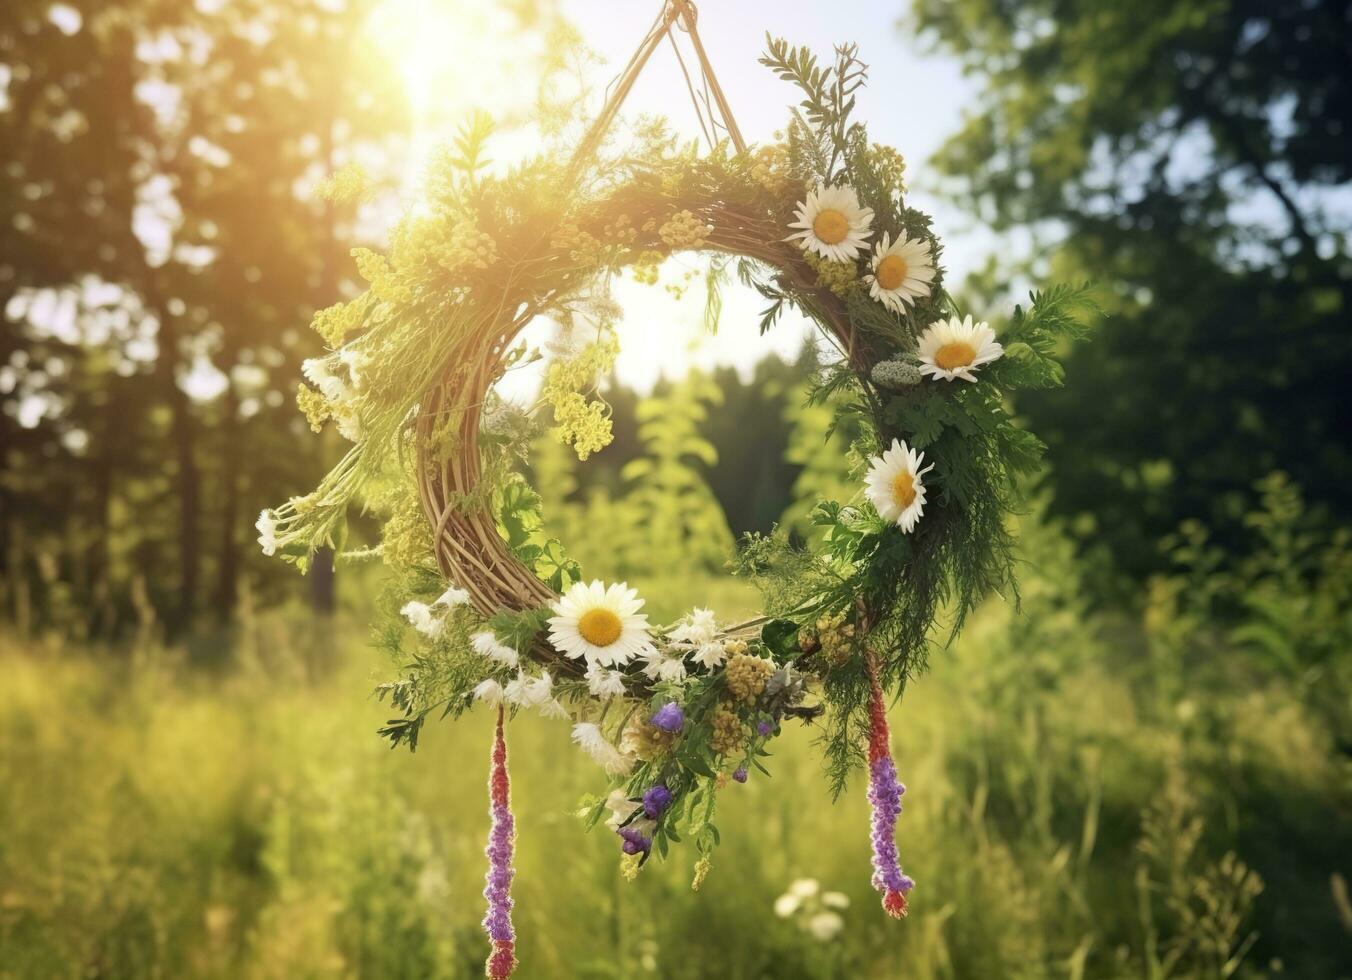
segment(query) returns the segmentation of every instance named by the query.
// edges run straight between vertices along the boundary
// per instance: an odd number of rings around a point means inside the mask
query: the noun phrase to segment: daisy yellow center
[[[975,360],[976,352],[970,344],[963,342],[953,342],[944,345],[937,350],[934,356],[935,362],[940,368],[947,370],[968,366]]]
[[[813,230],[816,237],[824,243],[830,245],[838,244],[847,237],[849,230],[849,221],[841,210],[827,208],[820,211],[813,222]]]
[[[893,500],[897,507],[904,509],[910,506],[916,498],[915,479],[910,472],[902,472],[895,477],[892,484],[892,494]]]
[[[593,646],[602,647],[609,646],[618,640],[622,631],[622,624],[618,615],[609,609],[595,608],[587,611],[579,619],[578,630],[583,639]]]
[[[906,278],[908,271],[908,265],[904,259],[895,255],[890,255],[883,259],[879,264],[876,271],[876,278],[878,283],[883,289],[891,291],[900,287]]]

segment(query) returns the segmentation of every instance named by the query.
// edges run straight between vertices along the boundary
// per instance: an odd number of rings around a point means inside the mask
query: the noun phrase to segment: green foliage
[[[694,373],[665,396],[649,398],[638,405],[639,433],[647,451],[644,457],[628,462],[620,474],[631,486],[625,500],[634,510],[638,524],[646,530],[639,553],[629,557],[636,567],[722,569],[734,542],[721,508],[698,467],[712,467],[717,461],[716,449],[698,431],[711,406],[720,404],[722,391],[705,376]]]
[[[575,821],[555,817],[594,786],[595,768],[579,751],[563,750],[564,725],[519,716],[507,732],[517,823],[516,911],[523,970],[566,977],[583,965],[599,975],[727,976],[819,980],[846,975],[927,980],[958,976],[1258,977],[1279,959],[1288,976],[1340,976],[1352,968],[1329,877],[1349,847],[1341,754],[1295,680],[1234,632],[1230,616],[1206,623],[1201,609],[1156,606],[1147,621],[1158,636],[1179,616],[1192,623],[1176,648],[1183,685],[1167,696],[1154,685],[1159,665],[1119,617],[1093,613],[1068,539],[1026,518],[1025,615],[994,602],[979,612],[957,647],[891,713],[899,770],[910,789],[897,833],[908,870],[920,880],[903,929],[877,913],[870,878],[866,802],[859,777],[834,806],[821,797],[811,729],[788,723],[770,745],[775,776],[685,797],[674,828],[682,843],[717,837],[724,842],[699,893],[690,892],[691,858],[649,863],[633,884],[619,879],[609,832],[579,838]],[[298,643],[314,623],[270,617],[246,621],[231,669],[205,677],[153,644],[128,657],[70,649],[60,658],[0,641],[0,764],[8,776],[1,799],[4,966],[19,976],[68,976],[97,961],[129,980],[161,975],[215,977],[335,974],[470,978],[482,972],[481,902],[490,718],[471,716],[438,747],[435,756],[384,753],[368,735],[387,709],[359,692],[370,667],[359,640],[339,640],[339,673],[309,683]],[[772,912],[773,900],[800,876],[850,896],[842,935],[824,943]],[[668,594],[687,608],[719,586],[704,580]],[[1212,585],[1225,569],[1197,573],[1189,587]]]
[[[1206,522],[1225,551],[1242,555],[1253,543],[1241,520],[1243,494],[1257,475],[1278,469],[1291,474],[1311,502],[1346,521],[1352,475],[1352,427],[1346,423],[1346,379],[1352,371],[1352,343],[1344,327],[1352,295],[1352,262],[1337,196],[1351,179],[1346,17],[1337,3],[1217,1],[1205,3],[1019,0],[914,0],[910,26],[963,63],[977,86],[976,107],[934,160],[944,187],[986,227],[1033,236],[1032,248],[996,264],[973,287],[984,302],[1000,299],[1026,275],[1092,280],[1109,315],[1094,342],[1063,353],[1075,383],[1063,391],[1020,394],[1017,409],[1051,449],[1054,513],[1075,516],[1082,549],[1112,556],[1099,592],[1107,599],[1140,593],[1130,584],[1166,567],[1156,542],[1188,518]]]

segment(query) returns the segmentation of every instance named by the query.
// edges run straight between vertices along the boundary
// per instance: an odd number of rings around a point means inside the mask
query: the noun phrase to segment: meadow
[[[1052,529],[1030,524],[1022,615],[995,598],[952,649],[941,649],[891,713],[898,764],[909,789],[899,831],[906,868],[919,880],[910,917],[898,924],[883,915],[870,888],[866,801],[858,782],[834,805],[826,794],[809,729],[794,728],[775,749],[774,775],[724,789],[721,847],[707,881],[692,893],[690,853],[651,863],[632,884],[620,878],[614,839],[602,828],[587,834],[574,814],[600,775],[571,745],[561,724],[523,716],[508,728],[519,835],[517,914],[523,977],[810,978],[1341,976],[1349,970],[1347,757],[1300,685],[1259,669],[1229,627],[1221,634],[1178,599],[1198,587],[1184,576],[1157,582],[1139,618],[1090,610],[1066,541]],[[489,721],[486,713],[428,728],[416,754],[389,750],[374,733],[390,712],[369,693],[391,670],[367,647],[359,608],[322,631],[303,610],[252,613],[247,605],[227,649],[167,648],[147,635],[131,649],[69,648],[56,639],[0,640],[0,977],[472,977],[482,974],[481,901]],[[815,889],[848,895],[839,930],[814,928],[811,916],[824,910]],[[687,578],[693,596],[728,584]],[[793,886],[802,897],[795,910],[774,905]],[[670,583],[649,592],[682,606]],[[1329,578],[1300,600],[1328,598]],[[728,606],[749,598],[729,584]]]

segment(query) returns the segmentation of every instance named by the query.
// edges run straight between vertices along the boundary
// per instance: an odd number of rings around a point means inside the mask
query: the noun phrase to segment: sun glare
[[[462,0],[386,0],[371,14],[371,32],[391,71],[400,77],[413,117],[413,139],[405,182],[415,184],[430,151],[450,138],[459,124],[474,110],[483,110],[498,116],[520,108],[533,94],[524,72],[511,70],[512,55],[522,39],[513,37],[511,17],[496,5],[467,3]]]

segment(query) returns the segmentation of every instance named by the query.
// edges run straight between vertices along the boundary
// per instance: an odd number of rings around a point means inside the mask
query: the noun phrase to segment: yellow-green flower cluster
[[[613,242],[623,245],[632,245],[637,238],[638,230],[634,226],[630,217],[625,214],[620,214],[605,226],[603,231],[604,239],[609,242]]]
[[[655,285],[659,278],[659,269],[664,257],[660,252],[653,250],[647,250],[640,253],[632,267],[633,276],[638,283],[648,285]]]
[[[298,386],[296,399],[298,407],[303,414],[313,432],[318,433],[322,431],[324,423],[330,418],[330,410],[329,403],[319,391],[303,383]]]
[[[429,563],[432,557],[433,543],[431,528],[416,497],[411,493],[402,496],[395,504],[381,531],[381,554],[384,561],[392,567],[415,567]]]
[[[831,615],[824,615],[816,622],[816,632],[822,655],[832,666],[839,666],[848,661],[855,651],[855,626],[845,622],[844,612]]]
[[[756,148],[751,172],[752,179],[769,193],[778,195],[785,191],[791,179],[788,170],[788,152],[782,144],[770,144]]]
[[[704,223],[688,210],[682,210],[675,213],[658,231],[660,237],[672,250],[695,249],[702,248],[707,242],[708,235],[714,231],[713,226]]]
[[[366,248],[354,248],[351,253],[356,262],[359,275],[369,284],[372,294],[382,301],[395,304],[406,304],[412,300],[412,291],[408,284],[398,275],[386,257]]]
[[[552,407],[555,424],[555,434],[563,443],[572,445],[580,460],[584,460],[610,443],[612,432],[609,406],[600,400],[589,400],[581,393],[594,385],[596,378],[612,368],[619,351],[618,342],[612,335],[589,344],[571,359],[555,362],[549,369],[542,391],[542,399]]]
[[[699,891],[699,890],[711,869],[712,865],[710,857],[707,854],[702,856],[696,863],[694,869],[694,873],[691,884],[692,891]]]
[[[345,303],[338,303],[332,306],[318,310],[311,319],[311,328],[331,347],[336,348],[342,344],[347,334],[362,327],[364,320],[365,306],[360,299]]]
[[[594,262],[598,258],[601,246],[597,239],[574,223],[563,223],[555,232],[551,238],[551,248],[565,254],[574,262]]]
[[[498,255],[495,241],[486,233],[481,231],[470,221],[463,221],[455,226],[437,252],[437,261],[446,270],[455,272],[471,268],[484,270],[497,261]]]
[[[856,282],[857,274],[855,263],[851,261],[834,262],[809,252],[805,252],[803,256],[808,265],[816,272],[818,286],[828,289],[838,295],[843,295],[849,287]]]
[[[716,753],[725,755],[735,753],[744,743],[744,733],[741,720],[734,708],[730,704],[720,703],[711,716],[712,731],[710,745]]]
[[[622,747],[625,752],[630,753],[644,761],[652,761],[669,751],[676,738],[676,734],[661,730],[646,720],[635,717],[626,728],[622,740]]]
[[[905,189],[905,178],[906,164],[902,155],[893,147],[875,143],[870,149],[869,154],[874,167],[887,185],[900,191]]]
[[[315,191],[317,197],[338,204],[354,203],[361,200],[368,192],[370,185],[368,176],[362,167],[356,164],[348,164],[321,180]]]
[[[772,663],[768,660],[746,654],[740,654],[730,658],[725,668],[725,680],[729,693],[734,697],[748,704],[755,701],[764,690],[774,668]]]

